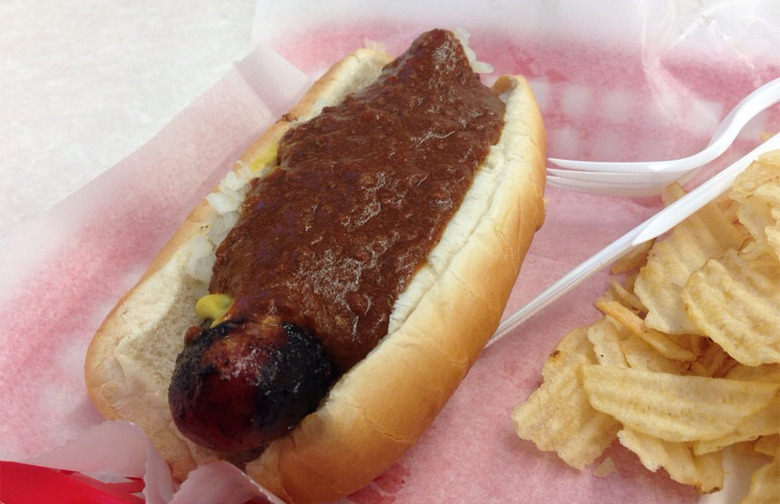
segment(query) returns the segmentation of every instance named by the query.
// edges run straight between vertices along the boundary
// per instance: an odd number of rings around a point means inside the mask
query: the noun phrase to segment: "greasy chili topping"
[[[396,300],[441,237],[447,223],[458,208],[490,146],[498,141],[503,124],[503,104],[473,73],[460,43],[449,32],[437,30],[421,35],[405,54],[387,66],[376,83],[336,106],[325,108],[320,116],[289,129],[278,149],[278,169],[255,184],[244,203],[241,219],[218,249],[210,290],[231,295],[236,299],[229,316],[233,320],[251,319],[271,314],[306,329],[320,340],[339,370],[343,372],[365,356],[387,332],[390,313]]]

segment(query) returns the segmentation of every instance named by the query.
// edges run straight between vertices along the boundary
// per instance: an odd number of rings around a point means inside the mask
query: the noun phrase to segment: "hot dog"
[[[407,51],[392,62],[382,51],[359,50],[333,66],[291,110],[252,146],[214,192],[196,208],[139,281],[106,318],[90,346],[85,367],[88,390],[95,405],[106,418],[127,418],[143,427],[180,477],[204,461],[222,457],[242,467],[248,475],[288,502],[325,502],[355,491],[386,469],[422,434],[460,382],[497,325],[533,235],[543,221],[544,129],[532,93],[522,77],[503,76],[488,90],[472,72],[464,45],[450,31],[434,30],[418,37]]]

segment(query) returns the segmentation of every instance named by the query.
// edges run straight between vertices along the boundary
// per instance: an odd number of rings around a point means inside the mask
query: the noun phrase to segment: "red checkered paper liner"
[[[690,13],[690,25],[639,2],[615,3],[563,12],[570,2],[555,2],[556,8],[524,2],[508,7],[489,2],[455,2],[452,11],[437,17],[432,7],[394,1],[394,7],[343,1],[321,7],[296,5],[309,13],[295,18],[296,4],[259,3],[255,35],[262,52],[277,54],[312,78],[343,54],[371,39],[397,54],[421,31],[434,27],[466,28],[480,60],[493,63],[496,73],[518,73],[527,76],[541,106],[548,135],[548,155],[567,158],[614,160],[668,159],[688,155],[704,147],[722,116],[755,87],[780,75],[780,62],[748,30],[730,25],[728,13],[718,12],[720,34],[702,20],[713,12]],[[0,459],[25,460],[85,436],[103,422],[86,397],[82,374],[84,354],[93,333],[118,298],[129,288],[188,212],[250,143],[290,102],[303,78],[263,80],[285,64],[251,56],[173,121],[149,143],[34,222],[5,237],[1,260],[5,284],[0,290],[3,330],[0,334]],[[444,410],[417,445],[391,469],[344,502],[364,503],[445,502],[630,502],[641,494],[643,502],[684,503],[700,500],[693,490],[671,482],[665,474],[647,472],[633,455],[616,445],[608,451],[618,470],[604,477],[566,467],[554,454],[540,452],[515,436],[509,412],[539,385],[541,364],[565,331],[597,318],[592,303],[605,286],[605,274],[591,279],[485,351]],[[547,220],[533,242],[506,312],[516,309],[576,265],[658,210],[661,201],[588,195],[547,188]],[[774,110],[751,122],[732,150],[705,170],[694,184],[760,142],[762,133],[777,131],[780,119]],[[147,472],[148,502],[168,502],[177,484]],[[242,476],[219,466],[224,482]],[[263,94],[263,89],[284,89],[289,82],[296,82],[278,96]],[[626,16],[624,27],[605,5]],[[152,490],[149,485],[171,486],[171,492]],[[191,488],[208,479],[187,482]],[[79,458],[71,452],[62,462]]]

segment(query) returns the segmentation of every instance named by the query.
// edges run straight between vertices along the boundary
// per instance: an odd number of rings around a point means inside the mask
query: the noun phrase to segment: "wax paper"
[[[549,156],[601,160],[668,159],[688,155],[704,147],[720,119],[749,91],[780,74],[780,62],[773,47],[780,39],[780,15],[770,2],[546,2],[459,1],[446,3],[343,1],[323,3],[259,1],[252,40],[258,47],[143,147],[25,227],[2,236],[0,314],[4,322],[0,340],[0,459],[28,460],[74,440],[68,447],[38,460],[56,466],[72,463],[75,470],[96,457],[93,451],[73,449],[95,429],[107,428],[88,400],[81,375],[84,353],[94,331],[122,293],[138,279],[146,265],[194,205],[218,180],[253,138],[299,96],[303,87],[340,56],[371,39],[397,54],[421,31],[434,27],[465,28],[480,59],[493,63],[496,73],[519,73],[528,76],[545,118]],[[566,331],[598,317],[592,303],[605,286],[606,275],[597,275],[486,350],[439,417],[415,447],[385,474],[343,502],[365,503],[442,502],[628,502],[698,502],[698,494],[669,480],[663,471],[648,473],[633,455],[617,445],[607,450],[618,470],[603,477],[566,467],[554,454],[540,452],[514,434],[509,412],[539,384],[542,361]],[[636,199],[588,195],[547,188],[547,221],[534,240],[508,307],[510,313],[583,260],[658,210],[658,198]],[[215,488],[214,482],[237,482],[233,496],[211,494],[214,502],[241,502],[254,492],[241,475],[222,464],[207,466],[178,489],[151,448],[143,445],[116,451],[137,457],[146,452],[147,498],[152,503],[185,498]],[[746,128],[732,150],[700,173],[691,186],[759,143],[761,133],[777,131],[780,119],[775,109],[761,115]],[[118,471],[114,461],[104,469]]]

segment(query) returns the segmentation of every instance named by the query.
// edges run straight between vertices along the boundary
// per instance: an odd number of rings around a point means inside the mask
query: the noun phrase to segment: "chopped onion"
[[[237,210],[241,203],[239,199],[230,196],[222,192],[215,192],[208,195],[206,198],[214,210],[219,214],[223,214]]]
[[[205,282],[210,280],[212,267],[215,260],[214,246],[209,240],[204,237],[199,236],[194,238],[187,244],[190,252],[185,268],[187,274],[196,279]]]
[[[475,51],[469,46],[469,42],[470,34],[465,30],[461,28],[457,28],[453,32],[455,36],[460,42],[471,65],[472,69],[475,73],[492,73],[494,70],[493,66],[488,63],[479,61],[477,59]]]
[[[229,232],[237,222],[239,218],[239,213],[235,211],[219,215],[214,221],[214,223],[210,226],[208,236],[212,243],[219,245],[225,238]]]

